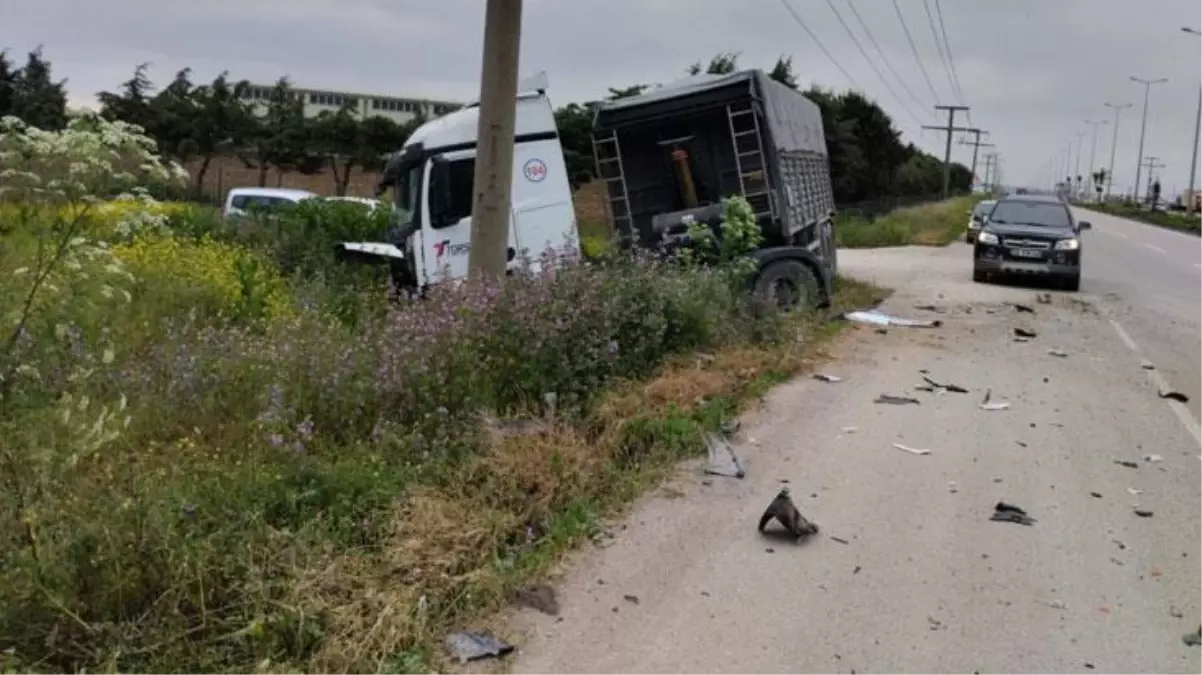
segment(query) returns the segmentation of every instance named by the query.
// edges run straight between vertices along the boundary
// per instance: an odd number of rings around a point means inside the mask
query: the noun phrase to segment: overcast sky
[[[1105,102],[1136,104],[1122,113],[1115,170],[1118,182],[1127,187],[1134,178],[1144,88],[1128,77],[1170,78],[1152,89],[1145,154],[1162,158],[1164,191],[1186,187],[1200,78],[1200,38],[1181,32],[1181,26],[1202,28],[1200,0],[928,0],[935,31],[920,0],[897,0],[939,102],[971,105],[971,124],[991,131],[986,140],[997,145],[1007,183],[1044,181],[1054,154],[1086,130],[1080,170],[1087,172],[1092,136],[1085,119],[1115,121]],[[228,69],[234,77],[266,82],[287,74],[297,86],[466,101],[477,89],[485,0],[0,0],[0,45],[19,57],[41,43],[58,77],[67,77],[72,103],[94,105],[94,92],[117,87],[139,62],[152,62],[151,78],[164,84],[177,69],[191,65],[199,81]],[[741,65],[769,68],[779,54],[791,55],[802,82],[843,89],[854,85],[888,110],[906,139],[942,155],[942,135],[918,127],[946,122],[931,109],[937,100],[922,73],[891,0],[789,0],[799,16],[842,67],[844,75],[778,0],[525,0],[522,74],[547,70],[556,104],[602,97],[609,86],[676,80],[688,64],[722,51],[741,52]],[[935,40],[941,10],[962,99],[954,93]],[[1109,160],[1112,126],[1099,128],[1096,166]],[[896,94],[891,93],[840,24],[832,4]],[[887,68],[850,8],[858,10],[892,69]],[[972,148],[956,145],[953,158],[969,164]]]

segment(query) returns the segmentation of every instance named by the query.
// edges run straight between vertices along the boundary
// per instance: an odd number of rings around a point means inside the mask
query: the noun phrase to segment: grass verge
[[[836,221],[835,231],[837,246],[844,248],[863,248],[913,245],[930,246],[943,246],[963,237],[969,212],[978,199],[972,195],[939,202],[897,209],[873,219],[851,214],[839,216]]]
[[[317,670],[366,669],[415,672],[446,666],[440,640],[448,630],[474,628],[483,617],[506,606],[517,589],[546,573],[568,550],[601,535],[601,520],[617,513],[686,458],[704,452],[701,433],[740,413],[742,406],[822,359],[822,345],[846,324],[827,320],[835,313],[876,304],[888,295],[884,289],[844,278],[830,314],[792,319],[796,339],[765,347],[736,346],[719,350],[703,359],[695,355],[673,358],[648,380],[623,382],[608,390],[590,416],[567,423],[532,423],[518,433],[495,433],[486,450],[433,485],[416,490],[396,506],[386,542],[379,550],[340,552],[296,589],[298,601],[316,615],[330,616],[329,634],[307,667]]]

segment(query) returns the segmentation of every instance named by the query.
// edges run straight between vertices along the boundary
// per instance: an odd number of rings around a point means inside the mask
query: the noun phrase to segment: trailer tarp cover
[[[744,83],[763,105],[771,137],[778,151],[803,151],[827,154],[820,108],[801,93],[773,80],[760,70],[747,70],[725,75],[696,75],[654,88],[640,95],[603,102],[597,111],[596,120],[599,126],[604,124],[607,112],[627,111]]]

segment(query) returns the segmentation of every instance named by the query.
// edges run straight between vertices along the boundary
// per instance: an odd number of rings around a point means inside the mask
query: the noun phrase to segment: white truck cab
[[[401,151],[391,159],[380,181],[380,189],[394,187],[394,226],[386,242],[346,242],[339,245],[345,255],[392,259],[394,281],[418,289],[441,281],[461,279],[467,277],[474,195],[473,184],[477,146],[478,104],[471,105],[420,126],[410,137]],[[546,93],[546,75],[542,73],[519,84],[516,106],[515,140],[508,253],[511,270],[524,263],[536,270],[541,256],[549,250],[560,256],[579,256],[579,246],[571,189],[551,105]]]

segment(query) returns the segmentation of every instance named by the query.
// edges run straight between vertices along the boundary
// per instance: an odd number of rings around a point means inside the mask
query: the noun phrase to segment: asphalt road
[[[614,530],[612,545],[584,550],[570,560],[557,584],[561,611],[557,618],[522,610],[504,618],[503,633],[519,647],[508,666],[523,672],[1200,672],[1199,649],[1184,645],[1182,635],[1199,628],[1202,463],[1192,408],[1158,398],[1156,377],[1198,383],[1197,239],[1190,259],[1179,244],[1126,223],[1093,217],[1082,293],[1054,293],[1053,305],[1035,304],[1033,290],[971,283],[968,247],[845,252],[840,260],[843,273],[875,279],[899,289],[885,307],[901,315],[932,315],[913,306],[932,302],[944,310],[941,328],[857,329],[841,339],[824,371],[847,378],[832,385],[804,377],[779,387],[745,421],[736,445],[749,473],[744,480],[702,476],[699,464],[686,465],[670,487],[644,497]],[[802,512],[821,526],[821,533],[800,545],[763,536],[755,530],[760,513],[786,480]],[[1020,506],[1038,521],[1032,527],[989,520],[999,499]],[[970,394],[916,392],[921,370],[971,389]],[[878,394],[908,392],[922,404],[898,406],[873,403]],[[977,407],[987,389],[1011,409],[988,412]],[[1012,341],[1015,326],[1038,332],[1030,342]],[[1037,314],[1018,313],[1010,301],[1032,304]],[[918,456],[896,448],[894,442],[931,451]],[[1143,370],[1143,358],[1155,359],[1162,370]],[[1126,274],[1134,264],[1147,274]]]

